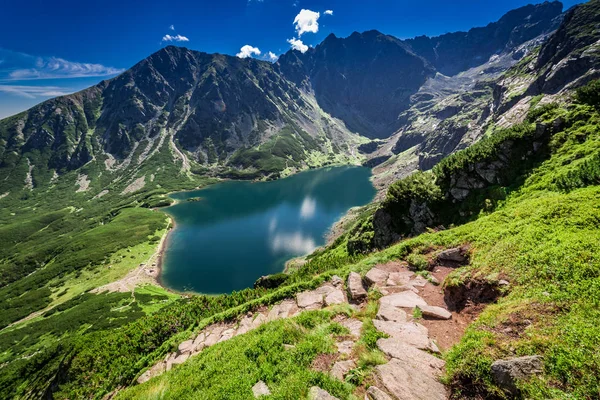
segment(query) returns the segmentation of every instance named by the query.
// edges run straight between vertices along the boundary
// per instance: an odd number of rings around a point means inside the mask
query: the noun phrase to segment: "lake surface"
[[[179,204],[166,209],[176,222],[176,227],[170,234],[164,258],[161,280],[166,287],[181,291],[186,290],[210,294],[225,293],[250,287],[260,276],[281,272],[287,260],[310,253],[317,247],[325,244],[325,236],[331,226],[352,207],[366,204],[374,198],[375,190],[370,181],[371,172],[368,168],[347,166],[318,169],[300,173],[281,180],[255,183],[244,181],[233,181],[216,184],[200,190],[173,194],[172,198],[180,200]],[[186,201],[193,198],[199,201]]]

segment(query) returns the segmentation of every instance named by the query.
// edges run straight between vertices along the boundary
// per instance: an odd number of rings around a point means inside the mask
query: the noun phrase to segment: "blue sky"
[[[419,0],[211,0],[177,1],[105,0],[101,2],[74,0],[31,0],[3,2],[0,27],[0,103],[0,118],[22,111],[48,98],[80,90],[115,75],[168,44],[180,45],[197,50],[268,59],[286,52],[293,44],[298,48],[317,45],[331,32],[344,38],[353,32],[373,29],[402,38],[406,38],[424,34],[432,36],[483,25],[498,19],[507,11],[531,3],[542,2],[534,0]],[[565,9],[582,0],[564,0]]]

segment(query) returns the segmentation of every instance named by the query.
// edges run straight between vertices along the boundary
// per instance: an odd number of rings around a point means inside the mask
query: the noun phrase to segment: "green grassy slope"
[[[565,109],[550,107],[536,117],[536,121],[565,119],[565,128],[552,136],[547,158],[521,177],[522,184],[515,188],[491,210],[482,209],[473,221],[450,229],[427,233],[401,242],[385,250],[345,261],[342,255],[345,251],[344,239],[309,262],[308,272],[292,274],[291,281],[305,281],[311,273],[323,272],[316,265],[331,269],[319,276],[324,277],[334,273],[345,275],[351,270],[365,272],[373,265],[391,260],[410,259],[433,250],[469,243],[471,247],[471,264],[453,272],[444,284],[447,292],[466,286],[469,282],[494,284],[501,278],[511,283],[496,303],[488,306],[457,346],[444,355],[448,363],[447,381],[455,398],[508,398],[494,385],[489,368],[495,359],[524,355],[539,354],[544,357],[544,373],[521,386],[523,398],[590,399],[598,396],[600,369],[597,347],[600,289],[600,199],[600,180],[587,172],[597,167],[600,115],[593,105],[577,104]],[[226,354],[241,371],[232,375],[240,390],[235,390],[219,378],[210,375],[225,396],[229,394],[235,398],[248,398],[247,387],[255,380],[269,375],[255,366],[247,355],[252,344],[276,339],[278,327],[270,326],[229,344],[218,344],[208,352],[166,375],[124,393],[122,398],[166,398],[175,393],[181,398],[201,397],[210,391],[203,383],[193,384],[211,372],[227,370],[231,365],[221,365],[215,354]],[[309,368],[301,363],[291,376],[310,376]],[[274,367],[277,372],[286,363],[284,358]],[[286,398],[283,391],[278,391],[275,398]],[[313,381],[303,381],[301,392]]]

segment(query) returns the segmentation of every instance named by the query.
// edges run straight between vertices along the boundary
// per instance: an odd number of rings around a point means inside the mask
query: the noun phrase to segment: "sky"
[[[19,1],[3,0],[0,13],[0,118],[15,114],[47,99],[80,90],[117,75],[163,47],[172,44],[210,53],[214,52],[273,61],[281,54],[293,48],[303,51],[309,46],[315,46],[331,33],[344,38],[355,31],[377,30],[401,38],[408,38],[424,34],[431,36],[483,26],[498,19],[508,11],[540,0],[368,0],[195,0],[191,1],[119,0],[88,1],[74,0],[37,0]],[[563,0],[565,10],[583,0]]]

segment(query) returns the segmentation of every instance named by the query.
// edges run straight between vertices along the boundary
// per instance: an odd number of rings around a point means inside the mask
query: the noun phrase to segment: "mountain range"
[[[0,168],[5,175],[18,175],[20,182],[30,182],[33,188],[44,187],[67,172],[83,168],[101,170],[128,183],[152,175],[161,180],[160,171],[149,171],[160,157],[170,158],[181,167],[183,177],[194,173],[217,176],[279,176],[305,168],[337,163],[368,162],[373,165],[412,148],[417,153],[419,168],[429,168],[446,155],[465,147],[481,138],[486,129],[508,111],[510,105],[498,104],[490,110],[489,104],[501,102],[502,89],[495,78],[531,53],[560,23],[564,16],[561,2],[547,2],[514,10],[488,26],[431,38],[423,36],[404,41],[376,31],[353,34],[344,39],[331,34],[320,44],[303,53],[293,49],[282,55],[276,63],[199,52],[174,46],[165,47],[117,77],[77,93],[47,101],[27,111],[0,122]],[[91,182],[98,177],[84,173]],[[90,188],[99,191],[101,185],[92,184]],[[450,122],[460,112],[460,121]]]

